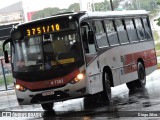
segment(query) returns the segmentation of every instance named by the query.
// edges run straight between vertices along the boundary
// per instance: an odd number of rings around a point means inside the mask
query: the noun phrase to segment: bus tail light
[[[79,73],[74,79],[69,82],[72,84],[74,84],[78,82],[83,79],[84,79],[84,74],[83,73]]]
[[[22,91],[26,91],[26,88],[21,85],[17,84],[16,83],[15,87],[17,90]]]

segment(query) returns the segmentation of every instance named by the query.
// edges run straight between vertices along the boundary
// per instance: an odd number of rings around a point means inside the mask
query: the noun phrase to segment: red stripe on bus
[[[145,62],[145,66],[146,68],[151,67],[157,65],[157,59],[155,59],[153,60],[147,61]]]
[[[142,58],[144,62],[145,66],[145,68],[151,67],[157,65],[156,54],[155,50],[153,49],[149,50],[148,50],[135,53],[128,54],[124,56],[124,67],[125,65],[124,70],[124,74],[126,74],[137,71],[137,60],[140,58]]]
[[[35,82],[28,82],[21,80],[17,79],[16,81],[16,85],[17,84],[21,85],[31,90],[42,89],[48,88],[61,86],[65,85],[77,76],[80,71],[78,69],[69,74],[63,77],[58,78],[54,79],[41,81]]]

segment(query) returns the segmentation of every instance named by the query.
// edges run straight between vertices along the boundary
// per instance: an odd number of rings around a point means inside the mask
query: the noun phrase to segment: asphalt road
[[[55,103],[54,110],[49,112],[44,112],[41,107],[40,105],[35,105],[19,106],[16,100],[15,94],[11,94],[9,98],[1,99],[0,100],[0,110],[3,111],[18,111],[22,112],[29,111],[33,111],[39,113],[39,111],[41,115],[37,117],[22,117],[24,118],[16,117],[12,119],[16,120],[20,120],[24,119],[26,120],[30,120],[34,118],[36,120],[90,120],[106,120],[104,119],[126,120],[130,119],[131,120],[154,119],[152,118],[159,119],[160,119],[160,70],[157,70],[152,74],[148,76],[147,77],[146,89],[139,89],[132,92],[128,90],[125,84],[112,88],[112,101],[113,102],[109,103],[103,101],[100,96],[96,95],[90,97],[71,100],[60,102]],[[9,120],[13,118],[6,118],[8,119],[1,118],[4,120]]]

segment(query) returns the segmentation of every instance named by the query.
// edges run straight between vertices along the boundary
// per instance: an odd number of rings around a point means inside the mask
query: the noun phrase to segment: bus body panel
[[[105,52],[103,54],[99,55],[99,60],[101,68],[101,72],[105,66],[109,66],[112,70],[114,86],[115,86],[128,82],[138,79],[137,69],[137,65],[138,59],[142,59],[144,62],[146,73],[146,75],[148,75],[155,70],[156,70],[157,66],[156,56],[155,53],[153,41],[146,41],[148,42],[136,43],[135,43],[127,45],[123,45],[123,47],[119,46],[109,49]],[[150,66],[147,65],[150,64]],[[126,57],[128,58],[123,58]]]
[[[94,94],[98,92],[101,92],[103,90],[102,83],[102,74],[100,70],[100,68],[98,68],[98,62],[97,64],[98,60],[99,62],[98,57],[92,59],[90,64],[87,66],[87,70],[88,80],[87,79],[88,83],[89,94]]]
[[[88,77],[87,79],[87,75],[85,72],[84,78],[85,79],[83,79],[78,82],[74,84],[68,83],[63,87],[55,88],[47,90],[42,90],[34,91],[28,90],[28,89],[24,92],[17,90],[16,89],[16,93],[18,100],[18,101],[20,105],[35,104],[39,104],[47,102],[54,102],[66,100],[79,97],[84,96],[86,94],[88,94],[87,81]],[[42,94],[47,92],[53,92],[53,95],[49,95],[43,96]],[[85,66],[83,66],[79,69],[81,73],[83,71],[85,70]],[[32,83],[34,87],[38,86],[36,84]],[[49,96],[53,98],[56,98],[54,99],[48,98]],[[44,81],[43,84],[45,84]],[[46,96],[46,101],[45,99]]]

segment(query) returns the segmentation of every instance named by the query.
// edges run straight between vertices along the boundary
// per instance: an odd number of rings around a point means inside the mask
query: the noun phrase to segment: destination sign
[[[77,24],[76,20],[71,20],[67,17],[61,17],[57,18],[49,18],[48,20],[48,18],[40,20],[29,22],[25,24],[21,24],[17,26],[17,28],[12,31],[12,35],[11,36],[13,40],[20,39],[24,39],[24,37],[28,37],[35,36],[39,35],[46,34],[54,32],[58,32],[68,30],[75,30],[77,28]]]
[[[45,25],[40,26],[40,25],[37,27],[31,27],[27,29],[26,30],[26,34],[27,36],[36,35],[44,33],[52,32],[61,30],[60,24],[58,23],[54,24],[53,22],[53,24]]]

